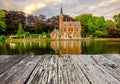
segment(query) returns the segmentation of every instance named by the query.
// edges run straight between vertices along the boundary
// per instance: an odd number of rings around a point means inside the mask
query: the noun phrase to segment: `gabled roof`
[[[81,25],[79,21],[71,21],[75,27],[81,27]],[[69,21],[64,21],[63,24],[64,28],[65,27],[71,22]]]
[[[62,32],[58,29],[54,29],[51,33],[52,34],[60,34]]]

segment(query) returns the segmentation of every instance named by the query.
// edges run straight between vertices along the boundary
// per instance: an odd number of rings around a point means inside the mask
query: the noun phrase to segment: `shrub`
[[[0,35],[0,41],[4,42],[6,38],[4,38],[6,37],[2,35],[1,37]]]
[[[30,33],[29,32],[25,32],[23,35],[27,38],[31,37],[30,36]]]
[[[43,34],[42,32],[42,37],[45,38],[50,38],[50,34],[47,34],[45,31]]]
[[[41,34],[30,34],[31,38],[39,38],[39,35]]]

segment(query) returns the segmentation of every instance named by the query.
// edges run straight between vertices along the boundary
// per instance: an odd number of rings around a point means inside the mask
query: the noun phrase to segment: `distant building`
[[[81,25],[79,21],[63,21],[63,12],[61,7],[59,18],[59,29],[54,29],[50,34],[51,38],[56,39],[68,39],[72,38],[73,39],[77,39],[81,38]]]

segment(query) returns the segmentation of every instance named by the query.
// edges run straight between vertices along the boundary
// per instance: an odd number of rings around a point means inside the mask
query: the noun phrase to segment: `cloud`
[[[120,4],[119,0],[105,0],[95,5],[91,6],[90,5],[89,11],[94,14],[98,16],[104,16],[108,19],[112,19],[112,17],[116,14],[120,12],[119,10],[120,8]]]
[[[0,0],[0,8],[7,10],[17,10],[24,11],[26,13],[37,15],[42,14],[47,15],[45,16],[50,17],[56,15],[60,14],[59,13],[59,10],[61,6],[60,2],[61,4],[62,2],[62,6],[63,8],[64,14],[68,14],[73,17],[77,16],[78,15],[88,13],[92,13],[93,15],[102,16],[106,16],[104,17],[108,19],[112,19],[112,17],[116,14],[120,12],[120,0],[73,0],[75,1],[71,0],[58,0],[60,1],[54,0]]]
[[[46,5],[42,3],[33,3],[25,6],[23,11],[28,14],[32,14],[36,11],[44,8],[45,6],[46,8]]]
[[[0,8],[3,9],[9,10],[12,9],[10,10],[14,9],[14,7],[13,2],[14,4],[13,0],[10,0],[5,2],[5,0],[0,0]]]

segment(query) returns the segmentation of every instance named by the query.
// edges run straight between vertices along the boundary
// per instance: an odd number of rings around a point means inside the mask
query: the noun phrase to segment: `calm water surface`
[[[10,42],[4,43],[0,42],[0,55],[6,55],[23,54],[34,55],[51,54],[60,54],[58,55],[67,54],[120,54],[120,41],[112,41],[114,40],[110,41],[111,40],[105,41],[96,40],[98,41],[91,40],[83,41],[74,40],[58,41],[49,41],[41,40],[43,41],[27,42]]]

